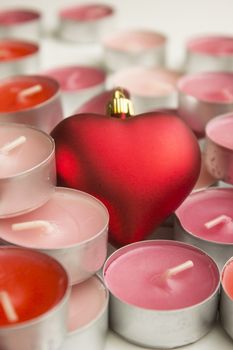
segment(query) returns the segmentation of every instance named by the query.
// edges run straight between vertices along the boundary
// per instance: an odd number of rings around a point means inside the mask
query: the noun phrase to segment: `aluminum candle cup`
[[[57,187],[55,191],[47,202],[38,209],[19,217],[2,220],[0,220],[0,238],[2,242],[33,249],[38,249],[43,252],[56,258],[66,269],[70,277],[71,284],[79,283],[87,279],[93,275],[102,267],[106,257],[107,251],[107,236],[109,217],[107,210],[101,202],[87,193],[67,188]]]
[[[191,244],[203,250],[215,260],[220,270],[221,270],[228,259],[233,256],[233,224],[232,220],[233,216],[233,188],[210,188],[208,189],[193,193],[188,197],[176,211],[177,220],[175,222],[175,239],[187,243]]]
[[[179,99],[179,103],[178,112],[181,117],[191,128],[196,134],[202,137],[205,135],[205,127],[207,123],[212,118],[225,113],[233,111],[233,73],[228,73],[214,72],[212,73],[202,73],[184,76],[178,81]]]
[[[78,349],[99,350],[103,350],[104,348],[108,326],[108,301],[109,297],[108,292],[99,276],[94,276],[83,283],[73,286],[69,302],[68,336],[64,345],[64,349],[74,350]]]
[[[142,30],[129,30],[125,31],[122,31],[111,35],[105,38],[102,43],[104,50],[104,60],[106,68],[111,71],[115,71],[123,68],[130,67],[136,65],[147,67],[165,67],[165,47],[167,39],[163,34],[154,31]]]
[[[56,181],[55,156],[55,147],[53,139],[48,135],[43,132],[29,126],[17,124],[0,123],[0,160],[1,164],[0,171],[0,219],[7,217],[15,216],[32,210],[42,205],[49,199],[53,192]]]
[[[16,38],[30,40],[35,41],[39,40],[41,32],[41,16],[40,12],[33,10],[16,8],[18,9],[8,9],[0,11],[0,38]]]
[[[198,191],[215,185],[216,187],[216,179],[209,173],[205,163],[204,155],[202,152],[201,168],[200,172],[199,177],[194,188],[193,187],[193,191]]]
[[[145,347],[162,348],[173,348],[195,342],[210,331],[215,322],[218,304],[220,278],[218,269],[214,261],[202,251],[189,245],[173,241],[158,241],[154,240],[135,243],[124,247],[113,253],[106,262],[104,268],[104,277],[106,285],[110,292],[110,326],[117,333],[131,342]]]
[[[233,339],[233,283],[232,285],[233,277],[233,258],[231,258],[225,265],[222,272],[221,285],[221,290],[220,311],[220,318],[222,326],[231,338]]]
[[[47,77],[26,75],[24,76],[18,76],[10,77],[0,81],[0,122],[11,122],[32,125],[48,133],[50,133],[55,126],[63,119],[63,113],[61,104],[59,84],[53,79]]]
[[[63,9],[59,14],[60,24],[59,22],[58,34],[60,38],[69,41],[80,43],[85,43],[96,42],[102,38],[105,33],[111,31],[114,23],[115,11],[111,6],[104,4],[97,4],[84,4]]]
[[[233,113],[225,115],[215,118],[208,123],[206,129],[206,134],[207,138],[205,152],[205,159],[207,168],[214,178],[218,180],[222,180],[227,183],[233,184],[233,137],[232,139],[233,131]]]
[[[0,289],[0,339],[1,349],[8,350],[30,350],[34,349],[53,350],[58,350],[65,339],[67,333],[66,326],[67,321],[68,301],[70,291],[67,274],[61,265],[56,261],[50,257],[41,253],[26,249],[21,249],[13,247],[0,247],[0,263],[3,270],[1,274]]]
[[[13,39],[0,39],[0,79],[10,76],[21,74],[31,74],[35,73],[38,69],[39,63],[39,47],[37,44],[30,42]]]
[[[184,68],[186,72],[192,73],[204,71],[224,71],[233,72],[233,36],[202,36],[200,37],[196,37],[189,40],[186,45],[186,55]]]

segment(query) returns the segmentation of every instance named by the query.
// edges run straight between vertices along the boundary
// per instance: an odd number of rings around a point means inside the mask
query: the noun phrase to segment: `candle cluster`
[[[106,4],[83,4],[61,10],[58,15],[59,22],[56,32],[56,40],[78,45],[97,43],[103,52],[101,65],[82,65],[75,62],[70,65],[41,70],[39,57],[42,25],[42,13],[25,9],[0,10],[0,275],[0,348],[7,350],[59,350],[63,343],[66,350],[81,349],[103,350],[108,325],[107,321],[109,312],[111,329],[128,341],[151,348],[172,348],[196,342],[211,330],[219,312],[222,326],[233,340],[233,188],[233,37],[212,35],[193,38],[187,42],[184,65],[174,70],[166,66],[166,35],[152,30],[127,29],[113,32],[117,10]],[[114,247],[114,253],[106,260],[109,241]],[[103,280],[97,274],[103,267]]]

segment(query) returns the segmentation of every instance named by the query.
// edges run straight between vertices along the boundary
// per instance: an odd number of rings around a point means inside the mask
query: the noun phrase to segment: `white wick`
[[[26,142],[26,138],[25,136],[21,136],[16,139],[6,144],[2,147],[0,149],[0,153],[7,155],[5,154],[7,154],[14,149],[18,147],[24,143]]]
[[[18,223],[12,224],[12,226],[11,227],[13,231],[19,231],[33,229],[41,229],[48,233],[52,232],[54,230],[53,226],[50,222],[43,220],[33,220],[35,221],[30,221]]]
[[[187,261],[179,265],[169,269],[165,271],[164,276],[167,278],[171,277],[177,274],[193,267],[194,265],[192,261],[190,260]]]
[[[41,91],[42,91],[42,86],[39,84],[32,86],[28,88],[21,90],[18,95],[19,98],[24,98],[35,94]]]
[[[217,226],[215,225],[223,224],[227,224],[231,222],[232,222],[232,218],[226,215],[221,215],[217,217],[212,220],[209,221],[204,224],[204,226],[208,229],[212,229],[210,228]]]
[[[9,322],[14,322],[18,321],[19,318],[13,305],[9,295],[6,291],[0,291],[0,302],[2,305],[2,307]]]

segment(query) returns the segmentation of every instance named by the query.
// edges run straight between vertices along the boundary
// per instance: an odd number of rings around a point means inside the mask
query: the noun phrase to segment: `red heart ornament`
[[[90,193],[101,200],[109,210],[110,216],[109,238],[111,243],[117,246],[123,245],[144,239],[170,214],[177,208],[191,191],[197,181],[200,169],[200,151],[195,137],[192,132],[181,119],[167,112],[152,112],[124,119],[116,118],[104,115],[90,114],[83,114],[75,115],[64,120],[55,128],[52,134],[56,144],[56,156],[58,180],[58,185],[74,188]]]

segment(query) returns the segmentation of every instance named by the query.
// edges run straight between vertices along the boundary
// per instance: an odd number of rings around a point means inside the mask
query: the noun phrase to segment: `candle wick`
[[[6,291],[0,291],[0,302],[7,318],[9,322],[17,322],[19,318],[13,305],[11,299],[9,295]]]
[[[204,226],[208,229],[210,229],[220,224],[227,224],[231,222],[232,222],[232,218],[226,215],[221,215],[205,223]]]
[[[169,278],[178,274],[179,273],[191,268],[194,266],[193,262],[190,260],[189,260],[185,262],[172,268],[167,269],[163,275],[164,277]]]
[[[18,147],[26,142],[26,138],[25,136],[21,136],[12,141],[6,144],[2,147],[0,149],[0,153],[3,154],[7,155],[8,153]]]
[[[18,93],[18,97],[21,98],[29,97],[33,95],[38,93],[38,92],[42,91],[42,86],[39,84],[35,85],[34,85],[28,88],[22,90]]]
[[[12,224],[11,228],[12,228],[13,231],[20,231],[34,229],[39,229],[43,230],[47,233],[50,233],[55,230],[54,229],[53,225],[49,222],[45,220],[33,220],[35,221],[30,221],[18,223]]]

